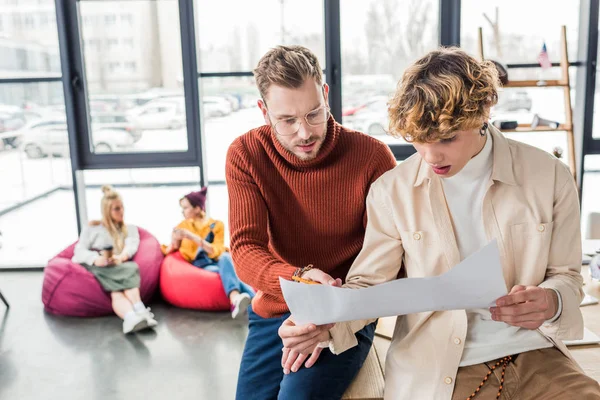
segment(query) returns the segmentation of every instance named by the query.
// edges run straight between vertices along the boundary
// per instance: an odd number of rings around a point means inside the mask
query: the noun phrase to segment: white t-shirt
[[[491,175],[493,166],[492,139],[488,132],[485,144],[481,152],[469,161],[465,167],[456,175],[442,180],[445,197],[453,222],[454,231],[462,260],[475,252],[489,243],[484,227],[482,212],[483,201]],[[552,347],[554,345],[538,331],[511,326],[505,323],[492,320],[489,309],[467,310],[468,325],[466,341],[460,365],[462,367],[489,361],[511,355],[533,350]]]

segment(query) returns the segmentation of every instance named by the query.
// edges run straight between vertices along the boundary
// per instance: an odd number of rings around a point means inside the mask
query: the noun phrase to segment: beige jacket
[[[583,321],[579,306],[582,298],[580,213],[577,190],[572,176],[564,164],[544,151],[506,138],[496,128],[490,128],[493,144],[493,171],[483,203],[483,219],[488,240],[497,239],[508,291],[515,285],[534,285],[559,290],[563,304],[562,314],[555,322],[541,327],[540,331],[568,356],[569,352],[561,340],[582,338]],[[460,257],[450,214],[446,205],[441,180],[416,153],[397,167],[381,176],[372,186],[367,199],[368,222],[363,248],[349,272],[345,286],[352,288],[368,287],[396,279],[400,274],[411,278],[441,275],[460,262]],[[426,312],[398,317],[386,363],[385,399],[451,399],[467,332],[467,316],[464,310],[440,312]],[[332,330],[331,350],[338,354],[358,344],[354,333],[372,321],[363,320],[336,324]]]

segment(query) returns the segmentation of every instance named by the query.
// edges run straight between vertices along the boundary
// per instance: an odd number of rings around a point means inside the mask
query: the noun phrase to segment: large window
[[[336,118],[345,125],[366,133],[389,144],[399,161],[415,151],[403,141],[387,135],[388,121],[387,104],[406,67],[439,44],[457,41],[471,54],[478,55],[477,28],[482,26],[485,57],[509,65],[509,80],[560,79],[559,67],[544,71],[536,67],[537,58],[545,42],[551,62],[560,61],[560,25],[566,25],[570,60],[585,68],[595,62],[593,51],[585,61],[578,36],[597,30],[597,26],[587,27],[585,11],[598,9],[597,2],[582,2],[587,8],[582,12],[580,2],[497,0],[484,1],[400,0],[331,1],[317,0],[266,0],[254,3],[241,0],[102,0],[0,0],[0,169],[2,188],[0,195],[0,265],[40,265],[77,238],[77,225],[98,217],[102,184],[114,184],[124,197],[128,221],[146,228],[162,242],[167,242],[173,225],[181,218],[178,203],[182,195],[209,181],[209,209],[211,216],[227,221],[227,192],[224,184],[226,151],[234,139],[265,122],[256,104],[259,97],[252,71],[265,52],[277,45],[303,44],[317,54],[331,88],[330,99]],[[512,120],[526,125],[538,118],[564,123],[566,118],[562,88],[504,88],[498,105],[492,110],[492,120]],[[564,131],[507,133],[508,136],[552,152],[558,147],[566,163],[570,160]],[[594,209],[595,158],[588,156],[584,193],[584,214]],[[570,70],[572,88],[582,68],[574,65]],[[586,135],[600,138],[600,121]],[[33,233],[23,221],[42,221]],[[587,152],[600,153],[598,144],[593,140]],[[575,120],[576,131],[584,122]],[[460,33],[455,18],[460,15]],[[72,186],[80,195],[74,199]],[[577,101],[587,102],[583,95]]]
[[[58,39],[54,5],[54,0],[41,0],[34,8],[25,1],[19,1],[8,4],[4,1],[0,1],[0,49],[0,78],[33,77],[43,77],[53,74],[61,74]],[[0,98],[0,102],[5,103],[4,99]]]
[[[229,72],[252,71],[263,54],[276,45],[297,44],[310,48],[318,57],[322,68],[326,68],[325,59],[324,27],[323,16],[323,0],[263,0],[259,3],[240,0],[196,0],[194,4],[196,13],[197,55],[200,72]],[[222,16],[227,16],[225,21]]]
[[[0,84],[0,212],[0,267],[18,267],[43,264],[63,247],[75,240],[77,235],[70,158],[70,153],[61,82],[40,83]]]
[[[581,212],[582,222],[582,234],[585,235],[586,225],[587,219],[589,218],[589,214],[593,212],[598,213],[600,212],[600,205],[597,200],[600,195],[600,155],[587,155],[585,158],[585,167],[583,177],[584,183],[582,195],[582,208]]]
[[[561,26],[566,25],[567,45],[570,62],[577,61],[580,2],[514,1],[490,1],[482,2],[471,0],[461,1],[461,47],[474,56],[479,57],[478,40],[478,27],[482,28],[484,57],[514,67],[508,68],[508,79],[513,81],[524,80],[540,81],[561,79],[561,71],[559,67],[544,69],[538,67],[538,57],[545,43],[551,63],[559,63],[561,56]],[[562,88],[528,88],[505,88],[500,90],[498,103],[491,113],[491,120],[515,121],[521,124],[530,125],[540,118],[562,124],[566,122],[564,93]],[[506,133],[508,137],[536,146],[552,153],[562,154],[562,162],[569,163],[569,155],[566,132],[551,130],[545,132],[541,131],[518,133]],[[570,67],[572,109],[574,108],[576,67]],[[519,64],[533,64],[534,68],[516,68]],[[533,15],[536,20],[545,23],[531,23]]]
[[[204,119],[204,141],[208,181],[225,181],[225,162],[227,149],[234,139],[253,128],[263,125],[264,121],[262,114],[257,105],[259,94],[253,79],[249,77],[227,77],[223,78],[202,78],[200,81],[202,85],[202,103]]]
[[[71,188],[57,189],[27,203],[22,203],[13,209],[0,209],[0,268],[19,268],[38,267],[46,264],[48,260],[77,239],[77,226],[74,197]],[[27,181],[33,183],[34,179]]]
[[[128,224],[132,224],[146,229],[158,239],[160,243],[169,244],[172,230],[183,218],[179,202],[182,197],[190,192],[199,190],[200,169],[192,167],[179,168],[120,169],[84,171],[85,188],[85,200],[87,211],[87,220],[96,220],[101,218],[101,185],[110,184],[122,195],[125,208],[125,220]],[[223,221],[226,227],[226,238],[228,242],[228,199],[225,185],[210,185],[207,196],[207,211],[211,217]]]
[[[0,100],[0,215],[0,267],[24,267],[41,265],[77,237],[69,143],[67,135],[60,58],[54,0],[40,0],[34,5],[26,1],[0,1]]]
[[[558,62],[560,55],[560,29],[561,25],[566,25],[570,60],[575,60],[577,56],[579,33],[579,20],[580,6],[579,1],[566,2],[557,0],[552,1],[536,0],[523,1],[519,0],[490,0],[486,1],[470,0],[461,0],[461,47],[473,54],[478,54],[477,43],[478,28],[483,27],[483,43],[486,58],[496,60],[507,64],[530,63],[537,63],[537,57],[546,42],[549,57],[551,61]]]
[[[178,4],[176,0],[139,1],[81,1],[80,8],[82,24],[81,28],[91,126],[90,151],[97,153],[186,151],[188,147],[186,127],[186,111],[183,84],[182,59]]]
[[[342,93],[343,117],[344,125],[372,135],[389,144],[406,144],[401,140],[386,135],[388,127],[387,103],[394,90],[405,68],[425,53],[438,47],[439,3],[431,0],[388,0],[380,1],[371,0],[359,2],[341,2]]]
[[[106,170],[93,170],[85,171],[83,178],[85,182],[85,197],[88,220],[96,220],[101,218],[101,213],[102,185],[110,184],[121,194],[125,208],[125,220],[128,224],[132,224],[148,230],[152,234],[162,243],[169,243],[171,230],[183,219],[179,205],[179,199],[191,191],[199,190],[199,168],[187,167],[183,168],[118,169]],[[227,218],[227,214],[218,213],[219,217]],[[216,194],[214,199],[223,202],[222,198],[216,199]],[[209,202],[209,206],[218,202]]]
[[[0,192],[0,209],[10,207],[60,187],[72,186],[68,138],[65,115],[63,110],[62,89],[60,83],[33,83],[31,84],[0,84],[0,92],[11,100],[0,105],[0,171],[2,171],[2,184],[3,188]],[[46,94],[53,103],[33,103],[44,99]]]
[[[277,45],[289,45],[296,44],[306,46],[317,55],[322,68],[326,68],[323,11],[323,0],[273,0],[263,1],[258,8],[255,3],[239,0],[228,0],[216,2],[208,0],[198,0],[194,2],[196,14],[197,52],[200,79],[201,99],[206,163],[208,180],[222,182],[225,178],[225,162],[227,150],[234,139],[251,129],[263,125],[264,120],[257,106],[259,94],[251,73],[262,56],[271,48]],[[223,24],[222,15],[228,15],[228,23]]]

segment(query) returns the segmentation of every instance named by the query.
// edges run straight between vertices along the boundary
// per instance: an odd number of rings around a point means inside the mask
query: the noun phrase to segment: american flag
[[[549,59],[547,51],[546,44],[544,43],[542,47],[542,49],[537,59],[542,68],[545,69],[550,68],[552,65]]]

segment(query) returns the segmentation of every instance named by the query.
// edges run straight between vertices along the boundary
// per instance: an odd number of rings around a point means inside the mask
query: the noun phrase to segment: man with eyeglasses
[[[371,184],[385,172],[396,166],[395,159],[386,145],[366,135],[343,127],[334,120],[328,108],[328,85],[323,83],[322,70],[315,55],[303,46],[279,46],[264,54],[253,73],[261,96],[258,105],[265,119],[265,125],[247,132],[232,143],[227,154],[226,173],[229,197],[232,258],[240,279],[258,290],[249,311],[249,331],[238,376],[237,399],[335,399],[341,397],[360,369],[371,347],[375,327],[372,323],[356,333],[358,346],[335,357],[325,345],[316,346],[309,357],[285,350],[277,331],[283,325],[293,325],[279,285],[279,277],[290,280],[294,277],[340,287],[362,246],[366,222],[365,200]],[[318,326],[315,335],[328,330],[331,326]],[[293,361],[291,370],[282,369],[288,360]]]

